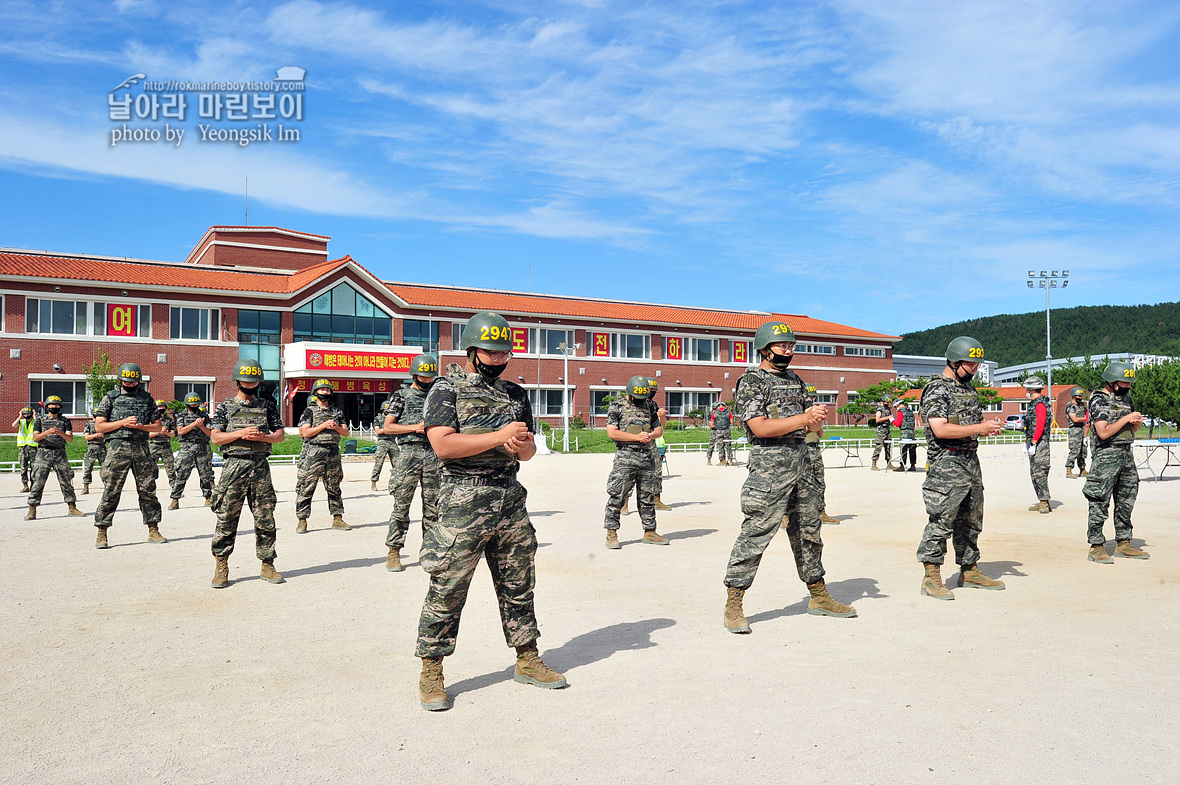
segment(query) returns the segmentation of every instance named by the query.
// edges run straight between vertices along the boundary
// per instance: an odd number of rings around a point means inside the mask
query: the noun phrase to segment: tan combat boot
[[[621,549],[621,545],[618,538],[618,531],[613,529],[608,529],[606,533],[606,549]]]
[[[840,603],[830,596],[826,588],[825,582],[821,579],[815,583],[808,584],[808,589],[811,595],[808,606],[807,614],[846,618],[857,617],[857,612],[853,607]]]
[[[68,504],[68,515],[74,517],[78,517],[83,516],[86,514],[78,508],[76,504],[70,503],[72,504]]]
[[[707,458],[707,465],[712,465],[712,463],[711,458]],[[25,490],[27,491],[27,486]]]
[[[296,531],[297,534],[303,534],[308,532],[307,524],[307,519],[298,519]]]
[[[535,643],[521,647],[517,647],[517,656],[514,677],[514,681],[549,689],[559,689],[568,686],[568,682],[563,675],[552,670],[541,660]]]
[[[897,467],[892,471],[896,472],[900,472],[904,473],[906,470],[904,464],[905,463],[899,463]]]
[[[1004,582],[990,578],[980,571],[976,565],[962,565],[957,581],[957,586],[960,588],[967,587],[991,590],[1004,590],[1005,586]]]
[[[386,564],[387,571],[394,572],[399,572],[404,571],[405,567],[402,565],[400,557],[400,552],[397,548],[390,547],[387,555]]]
[[[211,508],[212,504],[211,497],[205,497],[204,501],[204,505]]]
[[[216,589],[225,588],[229,586],[228,556],[218,556],[214,558],[216,562],[215,573],[211,582],[211,587]]]
[[[840,521],[826,513],[826,509],[822,509],[820,512],[820,518],[821,522],[830,524],[839,525]]]
[[[1039,502],[1029,507],[1028,510],[1038,512],[1042,514],[1047,514],[1051,512],[1051,507],[1048,501],[1039,501]]]
[[[748,621],[745,617],[742,605],[745,590],[727,586],[727,599],[724,614],[724,625],[731,633],[740,634],[747,634],[751,632]]]
[[[83,487],[82,491],[83,495],[88,495],[89,491],[90,483],[83,483]]]
[[[654,505],[657,510],[671,510],[672,508],[661,501],[660,495],[656,495],[653,497]]]
[[[944,600],[954,600],[953,592],[946,588],[941,577],[940,565],[936,564],[924,563],[925,575],[921,588],[921,594],[935,599]]]
[[[167,509],[170,510],[175,510],[179,509],[179,500],[175,498],[171,500],[170,504]]]
[[[620,512],[621,515],[629,515],[629,497],[624,499]]]
[[[1074,478],[1078,476],[1073,473],[1072,467],[1067,467],[1065,478]]]
[[[24,520],[35,520],[37,517],[37,506],[30,505],[25,516],[24,515]]]
[[[881,470],[879,468],[876,460],[873,460],[871,466],[871,470],[873,471],[877,471]]]
[[[154,543],[161,544],[169,542],[160,532],[157,525],[149,525],[148,541]]]
[[[1087,477],[1089,474],[1087,470],[1083,468],[1083,469],[1080,470],[1079,477]]]
[[[1140,549],[1133,547],[1129,539],[1118,541],[1114,554],[1116,556],[1124,558],[1141,559],[1149,559],[1150,555],[1146,552]]]
[[[421,707],[428,711],[437,711],[449,709],[449,697],[445,691],[443,674],[442,657],[422,657],[423,666],[419,683],[419,694]]]
[[[263,560],[261,566],[260,577],[267,582],[274,584],[280,584],[286,582],[281,574],[276,571],[273,564],[273,560]]]
[[[1114,564],[1113,558],[1107,554],[1104,545],[1091,545],[1087,558],[1090,561],[1102,564]]]
[[[645,531],[642,540],[642,542],[649,544],[662,545],[668,545],[670,541],[658,534],[654,529],[650,531]]]
[[[352,527],[344,521],[342,515],[336,515],[333,519],[332,528],[338,530],[347,531],[352,529]]]
[[[29,493],[31,489],[29,484],[25,483],[22,487],[21,493]]]
[[[106,528],[101,527],[97,529],[96,545],[96,549],[108,549],[109,547]]]
[[[371,491],[376,491],[378,490],[376,481],[371,481]]]

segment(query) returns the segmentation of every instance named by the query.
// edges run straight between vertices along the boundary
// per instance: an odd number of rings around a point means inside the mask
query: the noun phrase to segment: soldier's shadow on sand
[[[528,511],[529,518],[544,517],[548,517],[556,515],[560,515],[564,513],[564,511],[548,510],[542,511]]]
[[[853,604],[862,599],[883,599],[889,596],[879,592],[877,580],[869,578],[855,578],[836,582],[828,582],[827,587],[831,596],[840,602],[847,604]],[[806,614],[810,598],[805,598],[799,602],[780,609],[757,613],[747,616],[747,620],[752,624],[789,616]]]
[[[541,652],[546,663],[556,671],[566,673],[579,667],[609,658],[616,652],[641,650],[659,645],[650,638],[653,632],[676,625],[676,621],[666,618],[656,618],[627,623],[615,624],[577,636],[556,649]],[[482,689],[513,678],[515,664],[503,670],[471,678],[447,686],[448,693],[453,697],[466,692]]]
[[[712,501],[704,500],[698,501],[673,502],[669,506],[675,509],[683,507],[698,505],[709,505],[713,503]]]
[[[352,568],[366,568],[385,563],[385,556],[339,561],[298,569],[281,571],[285,578],[292,578]],[[404,566],[416,566],[416,564]]]
[[[1006,576],[1019,577],[1027,577],[1028,574],[1017,568],[1023,567],[1023,563],[1011,561],[994,561],[990,562],[980,562],[978,566],[986,575],[995,579],[1001,579]],[[953,589],[957,584],[958,574],[953,574],[947,581],[948,587]],[[954,583],[952,586],[952,579]]]
[[[677,540],[694,538],[707,536],[716,533],[719,529],[709,528],[703,528],[701,529],[694,529],[665,533],[662,536],[669,540]],[[641,538],[621,543],[625,545],[643,543]]]

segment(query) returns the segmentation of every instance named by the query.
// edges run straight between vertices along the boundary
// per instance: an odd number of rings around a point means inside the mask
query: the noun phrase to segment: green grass
[[[287,434],[283,442],[273,445],[272,454],[277,455],[298,455],[302,448],[302,440],[299,436]],[[15,436],[4,437],[0,435],[0,462],[17,461],[17,449]],[[86,448],[86,443],[80,432],[76,433],[73,441],[67,445],[67,457],[71,460],[81,460],[84,456]],[[358,448],[373,446],[374,442],[363,439],[357,439]],[[173,439],[173,450],[179,449],[179,439]]]
[[[570,429],[570,453],[607,453],[615,451],[615,443],[608,438],[605,428],[600,429]],[[669,444],[696,443],[708,443],[710,436],[710,429],[703,427],[694,427],[681,430],[668,429],[664,433],[665,442]],[[825,429],[825,438],[836,436],[843,438],[872,438],[876,429],[863,426],[849,426]],[[552,430],[555,435],[555,450],[561,451],[562,437],[563,433],[561,429],[551,429],[546,425],[542,427],[546,435]],[[731,431],[731,438],[735,440],[745,436],[744,430],[736,428]],[[575,438],[578,442],[575,450]]]

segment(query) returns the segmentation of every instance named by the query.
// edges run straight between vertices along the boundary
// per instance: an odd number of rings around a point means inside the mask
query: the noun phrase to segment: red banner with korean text
[[[673,360],[682,360],[684,357],[683,353],[684,349],[683,344],[683,339],[676,337],[668,337],[665,339],[666,349],[666,359]]]
[[[590,356],[597,357],[610,357],[610,333],[590,333]]]
[[[519,354],[527,354],[529,350],[529,333],[528,328],[520,327],[511,327],[512,343],[512,352]]]
[[[124,305],[112,303],[107,304],[106,334],[110,336],[119,336],[134,337],[137,333],[137,307],[133,305]]]
[[[393,382],[389,380],[363,379],[328,379],[335,391],[350,393],[375,393],[388,394],[393,390]],[[291,390],[288,397],[293,397],[296,392],[310,392],[311,385],[315,380],[304,378],[290,379]]]
[[[733,341],[733,363],[749,363],[749,351],[750,343],[745,341]]]
[[[306,368],[310,371],[350,371],[408,373],[411,361],[418,353],[371,352],[310,349],[306,351]]]

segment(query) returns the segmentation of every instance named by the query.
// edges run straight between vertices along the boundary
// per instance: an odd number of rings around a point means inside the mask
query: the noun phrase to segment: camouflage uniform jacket
[[[711,426],[713,430],[729,431],[732,426],[732,415],[728,408],[724,410],[715,410],[713,414]]]
[[[333,421],[342,425],[345,421],[344,413],[338,407],[331,403],[321,407],[318,402],[313,401],[304,411],[299,421],[299,426],[318,426],[326,422]],[[305,444],[328,449],[334,448],[338,451],[341,437],[338,432],[330,429],[324,429],[314,436],[304,439]]]
[[[900,426],[901,434],[903,439],[915,439],[916,419],[913,411],[908,405],[902,409],[902,421]]]
[[[273,433],[282,430],[282,423],[275,403],[268,398],[255,398],[249,401],[243,401],[235,396],[219,404],[215,410],[212,420],[212,429],[228,433],[250,426],[258,427],[263,433]],[[239,439],[221,446],[222,457],[249,457],[255,455],[267,455],[272,451],[269,443]]]
[[[877,407],[875,414],[876,423],[876,436],[887,440],[890,436],[890,432],[892,413],[889,407],[882,405]]]
[[[388,412],[389,407],[393,400],[392,397],[382,403],[378,410],[378,416],[377,423],[383,428]],[[390,434],[382,433],[377,436],[377,440],[391,446],[396,443],[395,434]]]
[[[132,415],[136,416],[140,425],[149,425],[159,421],[159,414],[154,399],[140,385],[130,392],[118,387],[106,394],[95,409],[95,416],[105,418],[108,422],[121,420]],[[116,441],[122,439],[146,443],[150,435],[142,430],[130,428],[119,428],[106,434],[106,441]]]
[[[931,462],[946,451],[975,452],[978,446],[978,436],[955,439],[943,439],[936,437],[930,423],[931,418],[946,419],[950,425],[975,425],[982,422],[982,411],[975,388],[967,381],[960,381],[941,375],[933,376],[923,390],[920,401],[921,413],[925,423],[925,437],[928,445],[927,454]]]
[[[390,399],[386,409],[386,415],[395,417],[395,422],[400,425],[412,425],[424,421],[424,410],[427,393],[411,386],[397,390]],[[407,444],[417,444],[429,447],[429,441],[424,433],[399,433],[394,437],[398,445]]]
[[[150,444],[162,444],[171,446],[171,439],[176,433],[176,420],[173,414],[166,409],[161,414],[157,408],[157,414],[158,418],[161,423],[161,429],[160,434],[151,435],[150,440]]]
[[[198,420],[203,420],[206,427],[211,427],[211,418],[204,412],[198,411],[194,413],[187,407],[176,419],[175,424],[176,428],[188,425]],[[204,433],[199,425],[179,437],[182,444],[189,443],[210,443],[210,437]]]
[[[1034,439],[1036,426],[1036,406],[1044,405],[1046,421],[1038,444],[1049,439],[1051,431],[1051,403],[1048,396],[1042,395],[1030,400],[1024,420],[1026,444],[1032,444]]]
[[[650,401],[643,401],[637,405],[631,402],[630,396],[625,395],[611,402],[607,414],[607,425],[615,427],[630,434],[653,432],[660,424],[656,410]],[[615,441],[616,450],[650,450],[652,445],[639,442],[621,442]]]
[[[1075,422],[1070,418],[1068,422],[1068,428],[1084,429],[1086,425],[1085,419],[1088,412],[1088,408],[1086,403],[1079,404],[1071,400],[1067,405],[1065,410],[1068,419],[1070,415],[1082,417],[1083,422]]]
[[[426,397],[423,418],[426,427],[439,426],[451,428],[460,433],[482,434],[495,431],[514,421],[523,422],[531,434],[535,432],[531,406],[526,392],[517,384],[501,379],[486,379],[477,373],[467,373],[462,366],[452,363],[447,366],[446,375],[438,378]],[[473,456],[443,460],[442,477],[472,477],[505,481],[515,480],[520,460],[501,446]]]
[[[750,444],[756,446],[773,446],[795,442],[806,438],[807,430],[802,428],[782,436],[765,438],[755,436],[748,423],[752,418],[763,417],[774,419],[791,417],[803,413],[814,404],[814,400],[807,392],[805,383],[791,370],[773,371],[760,368],[755,368],[743,374],[738,380],[735,407]]]
[[[1130,392],[1122,394],[1108,392],[1103,388],[1092,393],[1088,404],[1092,422],[1105,421],[1110,425],[1135,410]],[[1124,447],[1134,443],[1135,436],[1133,424],[1128,424],[1107,440],[1099,438],[1096,431],[1092,431],[1096,448],[1103,448],[1115,446]]]
[[[72,434],[72,425],[69,419],[61,415],[55,416],[48,414],[40,414],[35,417],[33,427],[33,433],[41,433],[52,428],[57,428],[68,434]],[[38,450],[47,453],[52,453],[52,457],[56,459],[65,459],[67,443],[63,436],[54,435],[45,437],[37,443]]]
[[[87,450],[105,450],[105,446],[106,434],[99,434],[97,438],[92,440],[87,440]],[[88,435],[97,434],[96,425],[93,419],[87,421],[82,435]]]

